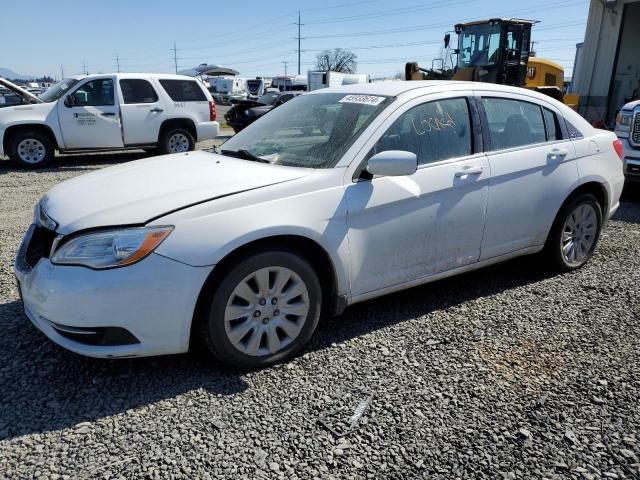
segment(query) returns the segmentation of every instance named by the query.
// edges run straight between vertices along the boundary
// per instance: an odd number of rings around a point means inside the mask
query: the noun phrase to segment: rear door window
[[[179,102],[202,101],[206,101],[207,99],[203,91],[198,84],[196,80],[176,80],[162,79],[158,81],[173,101]]]
[[[419,164],[426,164],[463,156],[471,155],[473,151],[469,112],[466,98],[454,98],[425,103],[412,108],[401,115],[389,128],[378,141],[370,154],[391,150],[399,150],[408,151],[416,154]]]
[[[119,81],[122,92],[124,103],[127,104],[154,103],[158,101],[158,97],[152,86],[148,81],[141,79],[123,79]]]
[[[486,113],[492,150],[499,150],[545,142],[547,135],[541,107],[535,104],[514,99],[496,98],[483,98],[482,102]]]
[[[550,110],[546,108],[543,108],[544,119],[546,131],[547,141],[562,140],[562,132],[556,115]]]

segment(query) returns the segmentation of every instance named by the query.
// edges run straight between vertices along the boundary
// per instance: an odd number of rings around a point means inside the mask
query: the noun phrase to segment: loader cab
[[[527,73],[527,63],[530,53],[530,45],[531,29],[534,21],[515,19],[493,19],[489,20],[455,25],[455,31],[458,35],[458,61],[454,80],[464,80],[485,82],[524,87]]]

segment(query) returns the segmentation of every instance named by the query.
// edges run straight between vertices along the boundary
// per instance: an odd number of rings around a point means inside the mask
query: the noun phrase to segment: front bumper
[[[630,145],[628,138],[619,138],[622,142],[623,146],[624,172],[627,181],[640,182],[640,148],[635,148]]]
[[[16,261],[15,273],[18,280],[26,315],[47,337],[64,348],[83,355],[102,358],[141,356],[181,353],[188,351],[191,325],[196,302],[202,286],[213,267],[192,267],[157,254],[153,254],[136,264],[126,267],[107,270],[94,270],[83,267],[54,265],[46,258],[42,258],[32,267],[25,267],[24,261]],[[127,331],[137,342],[122,342],[122,337],[111,346],[82,341],[82,333],[87,330],[110,334]]]

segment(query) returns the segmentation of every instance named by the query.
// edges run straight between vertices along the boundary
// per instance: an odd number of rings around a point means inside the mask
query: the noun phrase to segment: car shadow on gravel
[[[461,306],[465,303],[480,298],[495,295],[507,290],[535,283],[559,274],[550,270],[540,261],[540,257],[535,255],[518,258],[510,261],[423,285],[349,307],[341,316],[327,319],[320,324],[310,347],[311,350],[321,350],[362,335],[406,321],[425,316],[437,311]],[[448,338],[436,338],[435,341],[449,342]]]
[[[532,284],[562,274],[548,268],[540,255],[529,255],[464,274],[426,284],[349,307],[341,316],[327,319],[321,322],[309,348],[313,350],[321,350],[356,337],[437,311],[461,306],[466,302],[498,294],[504,291]],[[629,223],[640,223],[640,183],[637,190],[627,189],[620,206],[612,220]],[[450,339],[433,339],[446,342]]]
[[[0,440],[28,434],[71,428],[83,422],[92,422],[111,415],[127,415],[131,409],[162,408],[161,401],[196,390],[200,399],[203,392],[213,397],[232,395],[243,391],[248,387],[239,374],[217,364],[204,354],[197,352],[184,355],[175,355],[147,358],[113,360],[93,359],[71,353],[54,344],[35,328],[24,315],[19,301],[0,304],[0,326],[4,334],[0,337]]]

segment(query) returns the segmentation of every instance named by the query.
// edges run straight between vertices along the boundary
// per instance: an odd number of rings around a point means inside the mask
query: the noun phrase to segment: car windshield
[[[41,94],[39,98],[45,102],[52,102],[57,100],[66,93],[80,80],[68,78],[61,81],[55,84]]]
[[[374,95],[335,93],[322,93],[299,96],[274,109],[226,142],[222,147],[222,154],[253,160],[261,160],[280,165],[311,168],[332,168],[367,126],[394,98]]]
[[[257,101],[266,105],[270,105],[273,104],[276,98],[279,94],[279,93],[274,92],[272,93],[268,93],[258,97]]]

